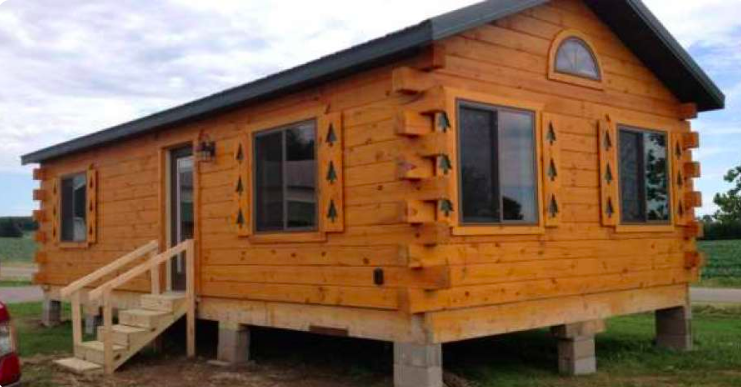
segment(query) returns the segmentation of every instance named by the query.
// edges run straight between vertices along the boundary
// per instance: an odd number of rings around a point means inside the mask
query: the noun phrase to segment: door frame
[[[164,252],[172,246],[172,205],[171,201],[172,193],[171,181],[172,177],[172,161],[171,152],[180,148],[190,147],[195,151],[198,139],[184,140],[182,136],[180,141],[174,141],[159,147],[159,197],[158,204],[160,225],[159,238],[160,252]],[[200,268],[199,255],[200,247],[198,241],[200,234],[200,181],[199,164],[194,155],[193,172],[193,193],[194,241],[195,249],[194,253],[195,281],[196,295],[200,288]],[[163,291],[169,291],[173,288],[169,261],[160,267],[160,283],[164,282]]]

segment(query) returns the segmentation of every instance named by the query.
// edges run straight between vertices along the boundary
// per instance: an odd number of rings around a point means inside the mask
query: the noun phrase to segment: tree
[[[724,223],[741,222],[741,165],[728,172],[724,178],[725,181],[734,185],[734,187],[724,194],[717,194],[714,199],[714,203],[719,207],[719,209],[714,216],[719,222]]]
[[[15,222],[13,218],[0,218],[0,237],[11,238],[19,238],[23,236],[23,232],[16,222]]]

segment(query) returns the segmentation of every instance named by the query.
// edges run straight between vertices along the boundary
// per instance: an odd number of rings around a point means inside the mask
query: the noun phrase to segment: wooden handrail
[[[112,296],[113,290],[148,272],[156,273],[160,265],[181,254],[185,253],[186,269],[186,291],[187,353],[189,358],[195,357],[195,265],[195,249],[193,240],[187,240],[173,247],[162,253],[150,258],[145,262],[120,275],[95,289],[88,294],[89,301],[93,302],[102,297],[103,301],[103,339],[105,372],[111,374],[115,369],[113,350],[112,325]],[[159,291],[159,285],[153,281],[152,286],[153,293]]]
[[[60,297],[63,299],[67,299],[73,294],[88,286],[92,283],[110,274],[132,262],[146,254],[157,250],[159,245],[157,241],[152,241],[97,270],[92,273],[85,276],[80,279],[75,281],[66,287],[60,290]]]
[[[170,259],[174,256],[184,252],[189,248],[189,244],[193,241],[186,241],[166,251],[151,258],[145,262],[131,269],[125,273],[120,275],[92,291],[88,293],[88,299],[91,303],[96,301],[102,296],[104,292],[115,289],[123,285],[137,277],[146,273]]]

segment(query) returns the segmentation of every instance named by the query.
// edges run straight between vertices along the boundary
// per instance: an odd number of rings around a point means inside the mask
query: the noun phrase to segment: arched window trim
[[[580,31],[576,30],[564,30],[557,35],[551,45],[549,59],[548,78],[552,80],[600,90],[604,90],[604,75],[602,63],[598,55],[590,38]],[[596,79],[576,74],[564,72],[556,70],[556,62],[559,50],[565,42],[570,39],[576,39],[583,43],[594,59],[597,67],[598,75],[598,79]]]

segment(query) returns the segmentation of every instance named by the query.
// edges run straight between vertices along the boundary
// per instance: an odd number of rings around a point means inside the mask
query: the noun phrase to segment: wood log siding
[[[697,271],[688,269],[685,253],[697,251],[693,237],[701,230],[691,220],[686,227],[649,233],[617,233],[615,227],[619,212],[616,156],[600,150],[606,132],[615,130],[606,117],[627,116],[670,128],[683,139],[684,159],[679,169],[688,183],[685,192],[693,192],[690,176],[700,173],[687,148],[696,144],[687,124],[679,124],[679,102],[601,22],[577,0],[555,0],[545,5],[440,42],[446,66],[426,73],[405,70],[407,78],[394,82],[395,68],[413,68],[418,59],[401,62],[205,120],[45,163],[42,190],[50,192],[54,176],[95,163],[99,181],[97,243],[85,251],[66,251],[46,241],[40,277],[44,284],[63,285],[158,236],[161,227],[157,149],[168,144],[190,141],[203,131],[218,144],[214,161],[200,164],[198,270],[201,299],[250,300],[262,304],[289,303],[417,312],[434,311],[429,317],[430,328],[448,330],[434,335],[444,340],[487,332],[562,323],[549,318],[570,309],[576,319],[673,306]],[[559,157],[557,182],[544,182],[543,205],[550,191],[558,193],[560,219],[547,220],[543,233],[522,235],[451,235],[451,221],[440,216],[435,201],[445,197],[444,181],[433,158],[439,137],[429,136],[442,118],[430,112],[452,112],[442,95],[442,87],[542,105],[544,129],[553,121],[557,140],[550,149],[546,131],[541,131],[542,169],[547,172],[547,159]],[[332,160],[343,184],[334,188],[343,203],[337,211],[345,220],[319,242],[253,244],[250,238],[240,238],[235,215],[240,204],[235,198],[237,164],[233,155],[247,126],[319,107],[341,115],[341,154],[319,160]],[[550,41],[563,29],[578,29],[590,37],[604,66],[604,91],[590,90],[545,79]],[[449,288],[426,289],[445,273],[448,268]],[[612,161],[613,186],[604,184],[605,161]],[[498,316],[473,327],[465,324],[471,316]],[[387,282],[380,286],[373,282],[374,269],[383,269]],[[39,235],[50,234],[55,223],[50,218],[42,223]],[[613,198],[613,218],[605,217],[605,197]],[[148,280],[142,279],[127,289],[145,291]],[[319,179],[326,177],[328,165],[320,165]],[[472,307],[482,307],[482,314],[469,314]],[[419,167],[401,174],[408,163]],[[588,300],[595,308],[579,307]],[[456,198],[450,195],[457,217]],[[534,311],[526,317],[518,310]],[[329,208],[323,203],[320,216]]]

